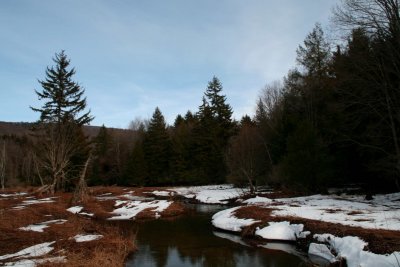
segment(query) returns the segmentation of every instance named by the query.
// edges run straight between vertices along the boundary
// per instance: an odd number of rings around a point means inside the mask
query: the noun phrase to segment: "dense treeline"
[[[400,128],[400,27],[399,4],[397,0],[345,0],[334,12],[334,24],[346,41],[338,45],[327,41],[321,25],[317,24],[297,50],[297,65],[280,81],[269,84],[261,91],[254,117],[245,116],[239,121],[232,120],[232,109],[222,91],[222,83],[215,77],[209,82],[200,105],[196,111],[177,116],[173,125],[167,125],[160,109],[156,108],[149,121],[137,121],[131,124],[131,138],[119,138],[116,133],[103,126],[96,137],[86,144],[92,159],[87,175],[90,184],[153,185],[193,185],[230,182],[240,185],[249,185],[252,190],[259,184],[272,184],[307,191],[324,191],[327,187],[353,183],[362,184],[367,191],[372,193],[380,190],[400,190],[400,145],[398,140]],[[18,154],[24,163],[18,163],[15,168],[21,177],[30,177],[29,183],[38,183],[39,173],[35,156],[29,150],[31,141],[29,137],[4,137],[0,141],[0,178],[10,175],[9,162]],[[3,169],[2,161],[7,163]],[[15,151],[9,151],[12,146]]]

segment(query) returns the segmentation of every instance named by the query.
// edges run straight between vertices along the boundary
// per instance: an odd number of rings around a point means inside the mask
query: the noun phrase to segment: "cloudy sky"
[[[0,121],[36,121],[40,115],[30,110],[29,106],[41,107],[42,102],[38,101],[33,89],[41,90],[37,80],[45,78],[45,67],[53,65],[52,58],[57,51],[65,50],[77,72],[75,79],[85,88],[88,104],[95,118],[91,125],[102,125],[125,128],[136,117],[147,118],[151,116],[156,106],[160,107],[168,122],[172,123],[177,114],[184,114],[188,110],[196,111],[209,80],[216,75],[224,85],[224,93],[234,110],[234,116],[239,119],[244,114],[253,115],[258,92],[267,84],[282,78],[295,64],[296,49],[318,21],[324,28],[328,26],[332,8],[339,0],[252,0],[246,1],[238,0],[79,0],[1,0],[0,8]]]

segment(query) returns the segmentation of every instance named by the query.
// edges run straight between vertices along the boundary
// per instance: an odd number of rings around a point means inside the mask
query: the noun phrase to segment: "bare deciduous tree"
[[[367,31],[371,34],[392,34],[399,31],[399,0],[342,0],[341,6],[337,6],[334,10],[334,14],[333,21],[343,29],[347,30],[351,30],[355,28],[361,28]]]
[[[265,169],[268,164],[265,160],[267,158],[263,154],[265,151],[262,145],[262,139],[254,125],[244,125],[237,136],[233,138],[229,149],[227,162],[230,173],[230,180],[237,185],[248,183],[251,194],[255,193],[257,185],[257,180],[261,175],[265,173]]]
[[[70,170],[71,158],[76,152],[78,148],[76,147],[75,138],[71,125],[57,125],[48,125],[46,129],[46,135],[41,137],[38,141],[36,155],[36,161],[39,167],[45,175],[46,184],[48,185],[45,189],[53,194],[57,188],[60,188]],[[42,177],[39,170],[39,177]]]

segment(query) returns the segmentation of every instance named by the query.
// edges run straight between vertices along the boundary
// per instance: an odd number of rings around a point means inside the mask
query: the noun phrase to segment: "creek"
[[[188,214],[171,219],[162,219],[140,222],[135,222],[132,227],[137,231],[136,240],[136,244],[138,249],[126,263],[126,267],[198,267],[202,266],[211,267],[242,267],[249,266],[253,267],[266,266],[274,267],[301,266],[310,266],[306,257],[291,244],[271,242],[269,243],[262,243],[246,242],[242,240],[240,236],[229,233],[215,230],[211,223],[211,218],[213,214],[226,207],[209,205],[196,204],[191,206],[195,211]]]

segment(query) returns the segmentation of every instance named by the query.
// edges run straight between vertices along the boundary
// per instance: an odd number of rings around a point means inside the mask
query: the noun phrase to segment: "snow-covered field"
[[[232,208],[225,210],[221,211],[215,214],[212,218],[212,224],[216,227],[220,229],[221,229],[234,232],[240,232],[244,227],[249,226],[255,223],[260,222],[252,219],[240,219],[236,217],[235,217],[233,213],[238,209],[241,207],[234,207],[236,208]]]

